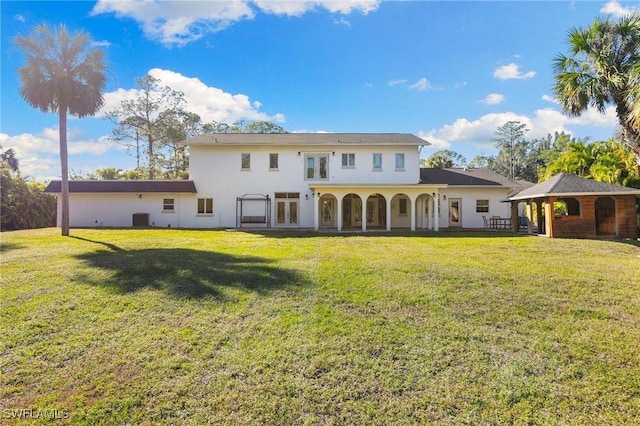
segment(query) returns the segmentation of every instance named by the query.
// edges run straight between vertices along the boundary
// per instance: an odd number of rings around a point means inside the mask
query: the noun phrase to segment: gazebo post
[[[512,232],[517,233],[519,230],[520,222],[519,224],[518,209],[518,205],[519,201],[511,201],[511,224]]]
[[[555,197],[547,197],[545,205],[545,220],[546,222],[545,227],[546,235],[552,239],[554,235],[553,227],[554,223],[554,207]]]
[[[532,201],[530,198],[526,203],[527,228],[527,231],[529,235],[533,235],[533,214]]]

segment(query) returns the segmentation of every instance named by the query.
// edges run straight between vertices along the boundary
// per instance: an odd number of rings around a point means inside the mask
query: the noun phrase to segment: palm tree
[[[106,82],[104,61],[102,51],[96,48],[90,48],[91,39],[87,33],[80,31],[70,35],[66,27],[61,25],[52,32],[47,25],[41,25],[36,27],[31,35],[15,37],[15,44],[26,56],[26,65],[17,70],[21,82],[20,95],[30,105],[44,112],[57,112],[59,120],[60,158],[61,159],[62,235],[69,236],[68,162],[67,141],[67,112],[80,118],[94,115],[104,103],[102,92]]]
[[[617,21],[606,19],[598,19],[589,27],[584,29],[574,28],[569,32],[570,56],[559,55],[554,62],[555,80],[554,92],[566,114],[577,116],[586,111],[589,106],[594,107],[603,114],[607,105],[614,104],[625,143],[629,145],[636,157],[636,161],[640,164],[640,109],[638,102],[640,95],[640,15],[629,15]]]

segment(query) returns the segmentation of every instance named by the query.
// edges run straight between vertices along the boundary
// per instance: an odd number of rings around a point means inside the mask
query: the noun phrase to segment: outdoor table
[[[490,228],[495,229],[509,229],[511,226],[511,218],[496,217],[492,217],[489,219],[490,223]]]

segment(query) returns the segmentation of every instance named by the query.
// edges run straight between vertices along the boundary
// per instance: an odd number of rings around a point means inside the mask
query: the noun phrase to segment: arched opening
[[[362,228],[362,199],[357,194],[349,193],[342,198],[342,227],[347,229],[352,228]]]
[[[561,216],[581,216],[580,203],[577,199],[572,197],[567,198],[559,198],[554,202],[553,207],[554,214],[556,217]]]
[[[595,207],[596,231],[596,235],[608,235],[606,236],[616,235],[616,209],[615,200],[610,197],[601,197],[596,200]]]
[[[411,228],[411,199],[407,195],[403,194],[396,194],[391,200],[391,228]]]
[[[366,207],[366,225],[368,229],[373,229],[386,228],[387,219],[386,204],[386,199],[380,194],[373,194],[368,197]]]
[[[323,194],[319,201],[319,224],[320,228],[337,228],[337,201],[336,197],[331,194]]]

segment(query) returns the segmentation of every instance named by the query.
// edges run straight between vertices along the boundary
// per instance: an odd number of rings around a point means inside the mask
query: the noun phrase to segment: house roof
[[[195,183],[190,180],[177,180],[173,181],[163,180],[132,180],[128,181],[124,180],[71,180],[69,183],[69,191],[72,193],[197,193]],[[55,180],[49,183],[45,190],[48,193],[61,193],[61,181]]]
[[[388,133],[282,133],[260,134],[234,133],[216,133],[199,135],[182,142],[182,144],[190,146],[199,145],[298,145],[320,146],[325,145],[396,145],[427,146],[431,143],[412,134]]]
[[[520,181],[513,181],[491,170],[484,168],[421,168],[420,173],[420,184],[447,184],[450,186],[489,186],[515,188],[521,189],[533,184],[528,182]]]
[[[600,182],[570,174],[565,173],[561,173],[546,181],[530,187],[523,190],[511,197],[511,200],[517,200],[539,198],[549,196],[565,196],[588,195],[620,195],[618,194],[640,195],[640,189],[626,187]]]

